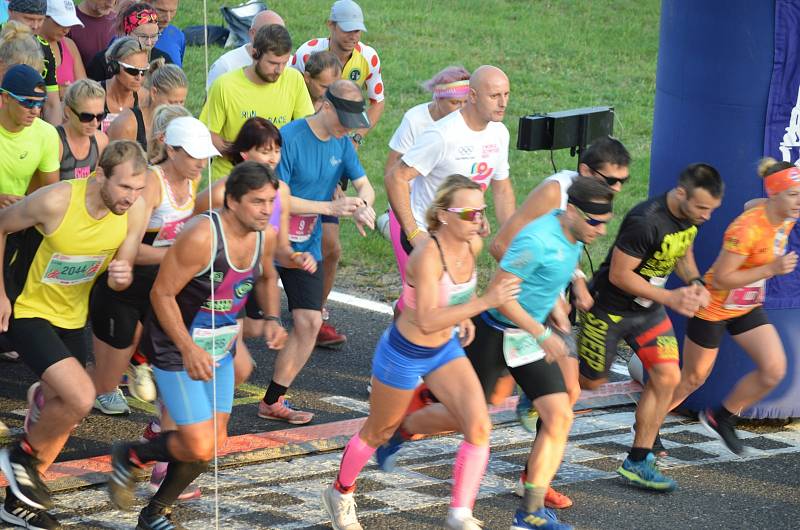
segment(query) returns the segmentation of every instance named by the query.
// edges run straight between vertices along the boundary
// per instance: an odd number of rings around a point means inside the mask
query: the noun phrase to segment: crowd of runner
[[[313,421],[313,413],[294,408],[285,396],[317,346],[338,346],[348,339],[331,323],[326,306],[341,254],[339,222],[349,217],[363,236],[376,227],[375,192],[357,152],[384,112],[385,96],[379,52],[359,40],[366,28],[361,8],[351,0],[336,0],[327,19],[329,33],[296,46],[280,15],[267,9],[253,18],[249,42],[223,55],[209,70],[206,101],[198,119],[182,106],[191,87],[183,69],[185,35],[171,23],[180,0],[84,0],[76,8],[70,0],[10,0],[0,35],[0,345],[4,360],[21,360],[34,374],[22,438],[0,451],[0,469],[8,481],[0,520],[26,529],[60,529],[43,474],[56,459],[76,426],[94,409],[111,416],[130,412],[122,383],[135,398],[157,403],[158,412],[137,442],[114,444],[108,490],[115,507],[133,509],[135,476],[152,463],[151,498],[139,515],[138,530],[181,528],[170,516],[174,503],[202,495],[193,483],[225,443],[235,387],[246,380],[255,366],[243,338],[262,340],[276,355],[272,377],[257,412],[259,418],[301,425]],[[521,504],[509,518],[511,530],[570,529],[555,513],[573,501],[550,485],[561,464],[580,392],[606,383],[620,341],[629,344],[648,374],[636,411],[631,450],[617,472],[633,485],[665,493],[678,486],[655,465],[663,450],[657,433],[665,417],[709,377],[725,329],[750,356],[756,368],[737,383],[719,407],[702,410],[698,419],[735,454],[745,450],[735,431],[737,415],[769,393],[784,377],[787,363],[781,340],[762,307],[765,280],[794,271],[799,256],[784,249],[800,210],[800,169],[768,158],[757,166],[768,198],[751,201],[726,230],[717,262],[704,274],[695,263],[692,241],[724,198],[723,179],[713,166],[699,162],[683,169],[671,190],[628,210],[601,267],[588,278],[580,266],[585,246],[607,233],[615,199],[630,178],[631,155],[618,139],[602,136],[581,152],[576,171],[558,171],[531,190],[513,189],[505,115],[510,94],[509,77],[498,67],[484,64],[473,71],[448,65],[422,85],[433,97],[407,110],[389,143],[383,181],[390,206],[385,219],[398,267],[394,321],[378,340],[372,364],[369,418],[346,445],[335,481],[321,492],[321,503],[336,530],[360,530],[354,497],[358,474],[373,455],[384,472],[392,472],[399,452],[417,436],[453,431],[464,434],[453,464],[452,499],[444,527],[467,530],[483,527],[472,511],[489,458],[491,425],[487,404],[504,399],[517,383],[522,423],[533,434],[530,454],[516,490]],[[478,288],[478,258],[486,241],[498,267],[485,289]],[[667,309],[689,318],[684,345],[678,345]],[[491,189],[497,232],[492,238],[485,194]],[[285,295],[293,324],[288,332],[281,320],[281,297]],[[685,285],[666,288],[673,271]],[[85,336],[92,332],[92,363]]]

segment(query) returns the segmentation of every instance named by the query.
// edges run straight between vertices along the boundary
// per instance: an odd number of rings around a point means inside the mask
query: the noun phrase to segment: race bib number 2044
[[[47,284],[52,284],[64,286],[76,285],[92,281],[98,274],[106,258],[106,255],[77,256],[54,253],[51,257],[46,267],[41,282]]]

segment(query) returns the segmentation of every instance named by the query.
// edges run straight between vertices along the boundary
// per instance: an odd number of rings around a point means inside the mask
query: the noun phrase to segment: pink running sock
[[[477,446],[462,440],[457,452],[453,472],[453,483],[451,508],[465,508],[472,509],[476,498],[483,475],[488,464],[489,454],[489,445]]]
[[[353,486],[358,475],[372,456],[376,450],[363,441],[357,432],[350,440],[344,450],[337,479],[338,484],[343,488],[349,489]]]

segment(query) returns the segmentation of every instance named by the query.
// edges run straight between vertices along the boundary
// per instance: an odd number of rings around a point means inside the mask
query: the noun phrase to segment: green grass
[[[505,70],[511,80],[511,97],[505,123],[511,133],[510,165],[513,183],[519,203],[532,188],[552,172],[549,153],[515,151],[518,118],[525,114],[599,105],[613,105],[616,111],[615,135],[625,143],[634,158],[631,168],[632,180],[615,202],[616,219],[609,231],[614,234],[624,212],[647,195],[660,6],[659,0],[596,0],[591,2],[575,0],[462,0],[456,1],[408,0],[395,2],[360,0],[369,32],[361,39],[377,49],[381,57],[387,97],[385,114],[360,151],[361,160],[377,193],[376,210],[380,214],[387,205],[382,180],[388,141],[406,109],[430,98],[418,85],[448,64],[461,64],[471,70],[482,64],[493,64]],[[362,239],[351,222],[342,222],[341,284],[360,286],[362,291],[381,297],[393,297],[398,282],[391,247],[377,232]],[[269,5],[284,17],[296,46],[313,37],[328,35],[325,24],[332,0],[273,0]],[[203,48],[189,48],[185,66],[192,87],[187,105],[197,114],[204,98]],[[202,23],[202,2],[183,0],[176,22],[180,26]],[[608,236],[594,243],[591,253],[596,266],[602,259],[612,239]],[[566,151],[555,152],[557,168],[575,168],[576,160]],[[209,24],[222,24],[218,2],[209,2]],[[487,254],[481,260],[482,279],[495,267]],[[225,51],[220,48],[209,49],[210,62]]]

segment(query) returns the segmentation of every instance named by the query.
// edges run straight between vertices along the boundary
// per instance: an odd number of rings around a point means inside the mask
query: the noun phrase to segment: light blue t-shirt
[[[291,122],[280,129],[282,141],[281,159],[276,169],[278,177],[289,185],[292,196],[315,201],[330,201],[339,180],[343,177],[351,181],[357,180],[367,175],[349,137],[336,138],[332,137],[322,142],[313,132],[305,119],[298,119]],[[290,240],[295,251],[311,253],[317,261],[321,260],[321,224],[319,216],[293,216],[290,220]],[[313,229],[305,235],[302,226],[310,227],[313,222]]]
[[[567,286],[579,260],[583,246],[581,242],[572,243],[565,236],[559,217],[563,212],[558,209],[529,223],[517,234],[500,262],[500,268],[522,279],[521,291],[517,301],[538,323],[543,323],[554,306],[558,296]],[[495,309],[488,311],[493,318],[505,324],[515,325]]]
[[[186,40],[185,36],[182,30],[171,24],[169,24],[163,31],[154,47],[159,50],[167,54],[172,59],[173,63],[182,68],[183,59],[185,54]]]

